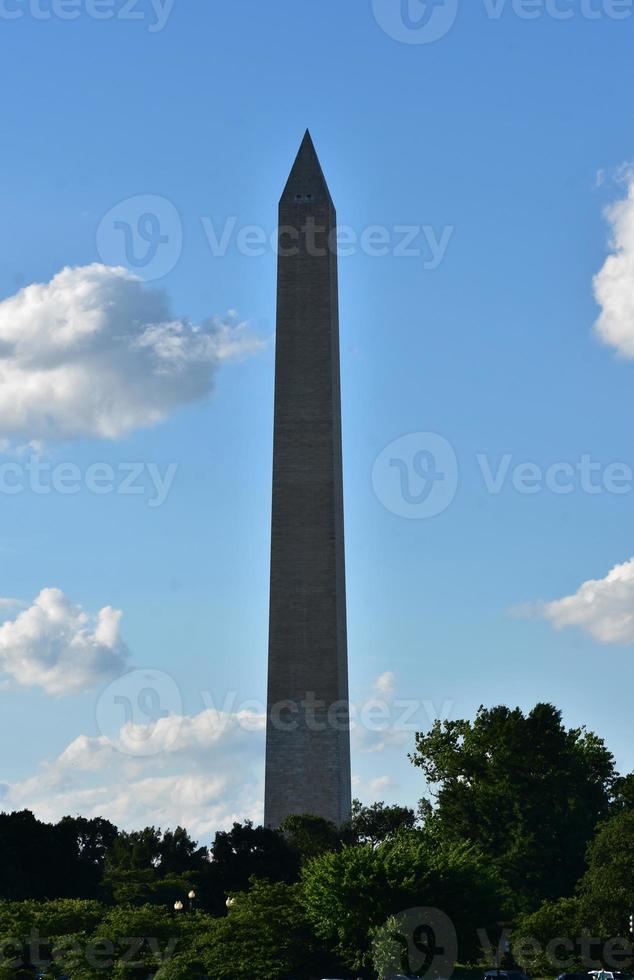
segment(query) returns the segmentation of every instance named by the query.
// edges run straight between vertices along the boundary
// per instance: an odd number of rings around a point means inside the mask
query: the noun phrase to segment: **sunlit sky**
[[[310,128],[347,236],[340,281],[349,645],[352,700],[360,706],[377,697],[389,705],[390,730],[369,731],[366,711],[353,736],[354,795],[416,804],[426,787],[407,759],[415,735],[436,717],[472,717],[479,705],[556,703],[570,726],[587,725],[605,737],[622,771],[634,768],[630,695],[634,679],[633,404],[634,398],[634,130],[632,119],[634,8],[624,0],[551,0],[543,4],[463,0],[426,6],[418,0],[276,0],[165,0],[1,0],[0,425],[0,805],[56,819],[66,813],[104,814],[123,826],[186,824],[200,838],[235,819],[262,816],[264,743],[260,715],[265,698],[273,387],[277,202],[306,126]],[[431,453],[442,475],[421,505],[421,464]]]

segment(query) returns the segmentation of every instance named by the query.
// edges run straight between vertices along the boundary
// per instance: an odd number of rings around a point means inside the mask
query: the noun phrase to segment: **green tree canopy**
[[[492,866],[471,844],[440,844],[425,831],[405,831],[374,847],[371,843],[344,847],[339,853],[327,853],[309,863],[304,869],[302,877],[304,901],[317,935],[339,954],[348,967],[356,969],[370,966],[372,940],[375,933],[390,917],[412,908],[426,906],[438,908],[452,919],[457,932],[461,962],[468,962],[476,956],[478,949],[477,929],[494,927],[507,908],[508,900],[504,889]]]
[[[207,899],[207,907],[217,914],[224,914],[226,896],[232,893],[248,891],[252,877],[273,882],[292,883],[298,879],[300,862],[299,854],[280,832],[260,826],[256,827],[248,821],[243,824],[235,823],[230,831],[218,831],[210,850],[211,862],[207,870],[203,885]]]
[[[478,844],[493,860],[518,899],[519,908],[534,909],[544,900],[570,895],[585,868],[585,851],[599,821],[608,815],[615,774],[614,759],[601,739],[584,729],[565,729],[560,712],[550,704],[538,704],[529,714],[503,707],[480,709],[475,720],[437,721],[429,733],[417,735],[413,763],[422,769],[437,801],[429,816],[443,838],[456,841],[466,839]]]
[[[335,825],[323,818],[306,814],[308,815],[291,815],[285,818],[279,827],[279,831],[290,845],[297,853],[302,864],[311,859],[325,852],[338,849],[341,845],[341,834]]]
[[[515,959],[529,975],[538,976],[558,975],[563,972],[572,972],[583,969],[581,952],[578,940],[583,931],[578,897],[570,897],[552,901],[546,901],[534,912],[520,916],[513,931],[512,944],[512,952]]]
[[[354,799],[350,818],[342,829],[342,837],[348,843],[369,843],[377,845],[401,830],[413,829],[417,821],[416,815],[412,809],[397,805],[387,805],[383,802],[378,802],[368,806],[363,806],[359,801]]]
[[[315,935],[303,905],[299,886],[253,880],[250,892],[236,895],[228,917],[216,921],[206,940],[206,947],[202,953],[209,977],[219,980],[287,980],[290,976],[297,979],[332,975],[322,971],[327,969],[329,959]]]
[[[588,922],[597,935],[607,938],[629,935],[629,915],[634,913],[634,810],[624,810],[602,824],[596,837],[588,848],[588,869],[579,886],[582,919]]]
[[[183,828],[165,832],[153,827],[148,827],[141,831],[119,834],[107,853],[104,877],[104,884],[109,888],[115,901],[126,904],[156,903],[170,906],[176,898],[185,897],[192,886],[198,884],[208,867],[208,853],[206,848],[198,847]]]

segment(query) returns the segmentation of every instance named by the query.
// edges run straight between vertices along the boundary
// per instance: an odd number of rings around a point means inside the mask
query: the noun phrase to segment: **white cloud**
[[[352,788],[354,796],[362,801],[370,804],[378,801],[383,800],[397,788],[397,784],[392,776],[385,775],[367,779],[358,774],[353,774],[352,779]]]
[[[354,752],[363,755],[379,754],[393,748],[399,748],[406,744],[411,735],[412,727],[415,723],[409,718],[405,726],[400,728],[400,722],[412,713],[403,709],[405,702],[399,702],[399,707],[394,701],[396,677],[392,671],[386,671],[372,681],[370,697],[357,700],[351,704],[351,742]]]
[[[369,786],[370,791],[373,795],[378,797],[381,793],[391,789],[395,786],[394,780],[390,776],[384,775],[373,779],[370,781]]]
[[[6,598],[0,597],[0,614],[2,610],[13,609],[21,605],[22,604],[19,599],[11,598]]]
[[[261,769],[265,721],[264,715],[246,712],[230,713],[210,709],[193,716],[173,715],[148,726],[142,742],[155,738],[155,727],[163,726],[164,743],[151,757],[130,755],[129,734],[124,725],[112,742],[104,736],[77,738],[54,760],[41,765],[31,777],[0,788],[4,810],[31,808],[41,820],[56,821],[66,814],[79,813],[88,817],[104,816],[124,829],[138,829],[151,824],[165,828],[183,824],[198,839],[208,839],[217,829],[230,827],[234,820],[251,819],[262,822],[262,790]]]
[[[574,626],[582,628],[600,643],[625,645],[634,643],[634,559],[615,566],[604,579],[585,581],[575,594],[555,601],[538,603],[523,609],[527,613],[544,617],[558,629]]]
[[[611,252],[599,273],[594,277],[594,291],[596,300],[602,310],[594,329],[603,342],[615,348],[619,355],[628,359],[634,358],[634,175],[631,167],[622,172],[628,186],[627,197],[606,209],[606,216],[611,226]]]
[[[21,686],[42,688],[47,694],[60,695],[82,692],[121,672],[125,665],[127,650],[120,636],[121,612],[107,606],[95,616],[90,616],[79,606],[72,603],[59,589],[48,588],[43,590],[31,606],[0,626],[0,672]]]
[[[396,679],[394,673],[389,670],[378,677],[374,683],[374,688],[377,693],[387,698],[392,697],[394,693]]]
[[[210,395],[218,365],[228,358],[253,352],[263,345],[232,312],[223,320],[215,318],[198,325],[172,315],[164,291],[149,288],[126,269],[97,264],[64,269],[48,283],[30,285],[0,303],[0,437],[53,440],[81,437],[118,438],[139,427],[150,426],[166,418],[174,409]]]

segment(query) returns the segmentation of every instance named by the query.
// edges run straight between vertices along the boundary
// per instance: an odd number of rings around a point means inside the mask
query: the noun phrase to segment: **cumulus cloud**
[[[590,580],[583,583],[575,594],[552,602],[543,602],[522,608],[523,613],[546,618],[557,629],[575,626],[584,630],[600,643],[626,645],[634,643],[634,558],[615,566],[604,579]]]
[[[603,342],[615,348],[619,355],[628,359],[634,358],[634,174],[630,166],[622,175],[628,186],[627,196],[606,210],[606,216],[611,226],[611,252],[600,271],[594,278],[594,291],[596,300],[601,308],[601,313],[595,325],[595,331]]]
[[[127,269],[96,264],[62,270],[48,283],[30,285],[0,303],[0,437],[52,440],[86,436],[115,439],[139,427],[150,426],[166,418],[175,409],[209,395],[219,363],[231,357],[252,353],[263,345],[231,311],[224,319],[214,318],[199,325],[171,314],[165,292],[147,287]]]
[[[108,606],[92,617],[79,606],[71,602],[59,589],[45,588],[30,606],[0,626],[0,672],[22,687],[41,687],[47,694],[58,695],[72,694],[87,690],[122,671],[126,663],[127,649],[120,636],[121,612]]]
[[[384,697],[388,698],[394,695],[396,678],[393,672],[387,671],[378,677],[374,683],[374,688],[377,694],[381,695]]]
[[[139,829],[150,824],[166,827],[185,826],[198,839],[208,839],[217,829],[228,828],[236,820],[252,819],[256,822],[262,821],[262,780],[260,771],[265,727],[265,715],[252,712],[227,712],[208,709],[196,715],[173,715],[148,724],[145,734],[137,730],[133,737],[125,724],[115,738],[79,736],[58,757],[41,765],[33,775],[19,782],[4,784],[3,809],[32,809],[41,820],[54,821],[69,813],[79,813],[87,817],[104,816],[125,829]],[[136,756],[132,749],[151,739],[157,750],[150,756]],[[156,728],[163,729],[156,742]]]

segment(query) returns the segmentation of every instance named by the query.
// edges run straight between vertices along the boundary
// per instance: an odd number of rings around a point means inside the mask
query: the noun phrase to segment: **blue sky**
[[[395,0],[336,3],[177,0],[171,5],[104,3],[100,20],[88,0],[2,0],[2,108],[0,271],[0,439],[15,481],[36,451],[50,470],[69,462],[82,479],[78,493],[0,492],[0,596],[20,602],[0,604],[0,727],[3,806],[32,806],[43,816],[100,811],[126,825],[185,821],[201,837],[232,818],[261,812],[263,744],[257,721],[239,723],[265,698],[276,259],[270,246],[251,256],[235,236],[250,225],[273,235],[279,196],[306,126],[311,129],[340,217],[360,244],[340,262],[340,284],[351,687],[355,704],[376,696],[420,701],[419,728],[439,709],[455,717],[472,716],[479,704],[556,702],[570,725],[588,725],[606,738],[623,772],[634,768],[629,694],[634,678],[634,592],[630,527],[634,489],[611,493],[603,480],[611,463],[634,467],[631,426],[634,379],[634,207],[627,198],[634,147],[631,110],[634,7],[600,0],[523,5],[460,0],[453,25],[435,42],[425,43],[423,12],[412,0],[409,29]],[[395,471],[374,461],[404,435],[413,453],[427,445],[416,433],[437,433],[455,452],[458,479],[441,514],[402,517]],[[358,732],[353,740],[356,794],[414,803],[424,793],[420,775],[406,760],[413,735]],[[112,747],[123,696],[145,722],[138,691],[157,683],[181,728],[163,732],[152,754]],[[586,493],[576,473],[570,493],[520,492],[516,465],[576,464],[589,456],[602,492]],[[143,467],[139,494],[89,492],[85,476],[94,463],[110,466],[120,486],[121,465]],[[158,311],[171,326],[125,359],[119,345],[140,309],[150,329]],[[167,499],[157,507],[149,465],[163,474],[177,466]],[[138,220],[153,212],[167,239],[146,266],[139,266],[157,228]],[[375,225],[387,236],[386,255],[369,255],[359,242]],[[494,474],[502,463],[510,474],[499,494],[487,488],[481,457]],[[81,296],[104,316],[103,337],[93,340]],[[224,255],[213,255],[208,232],[235,229]],[[172,358],[167,377],[146,378],[151,358]],[[209,727],[210,700],[226,707],[227,726]],[[64,382],[52,397],[45,384],[52,364]],[[403,226],[412,229],[414,255],[402,255]],[[50,327],[81,322],[82,339]],[[136,234],[131,252],[117,220]],[[437,263],[428,243],[446,243]],[[430,26],[448,10],[429,9]]]

